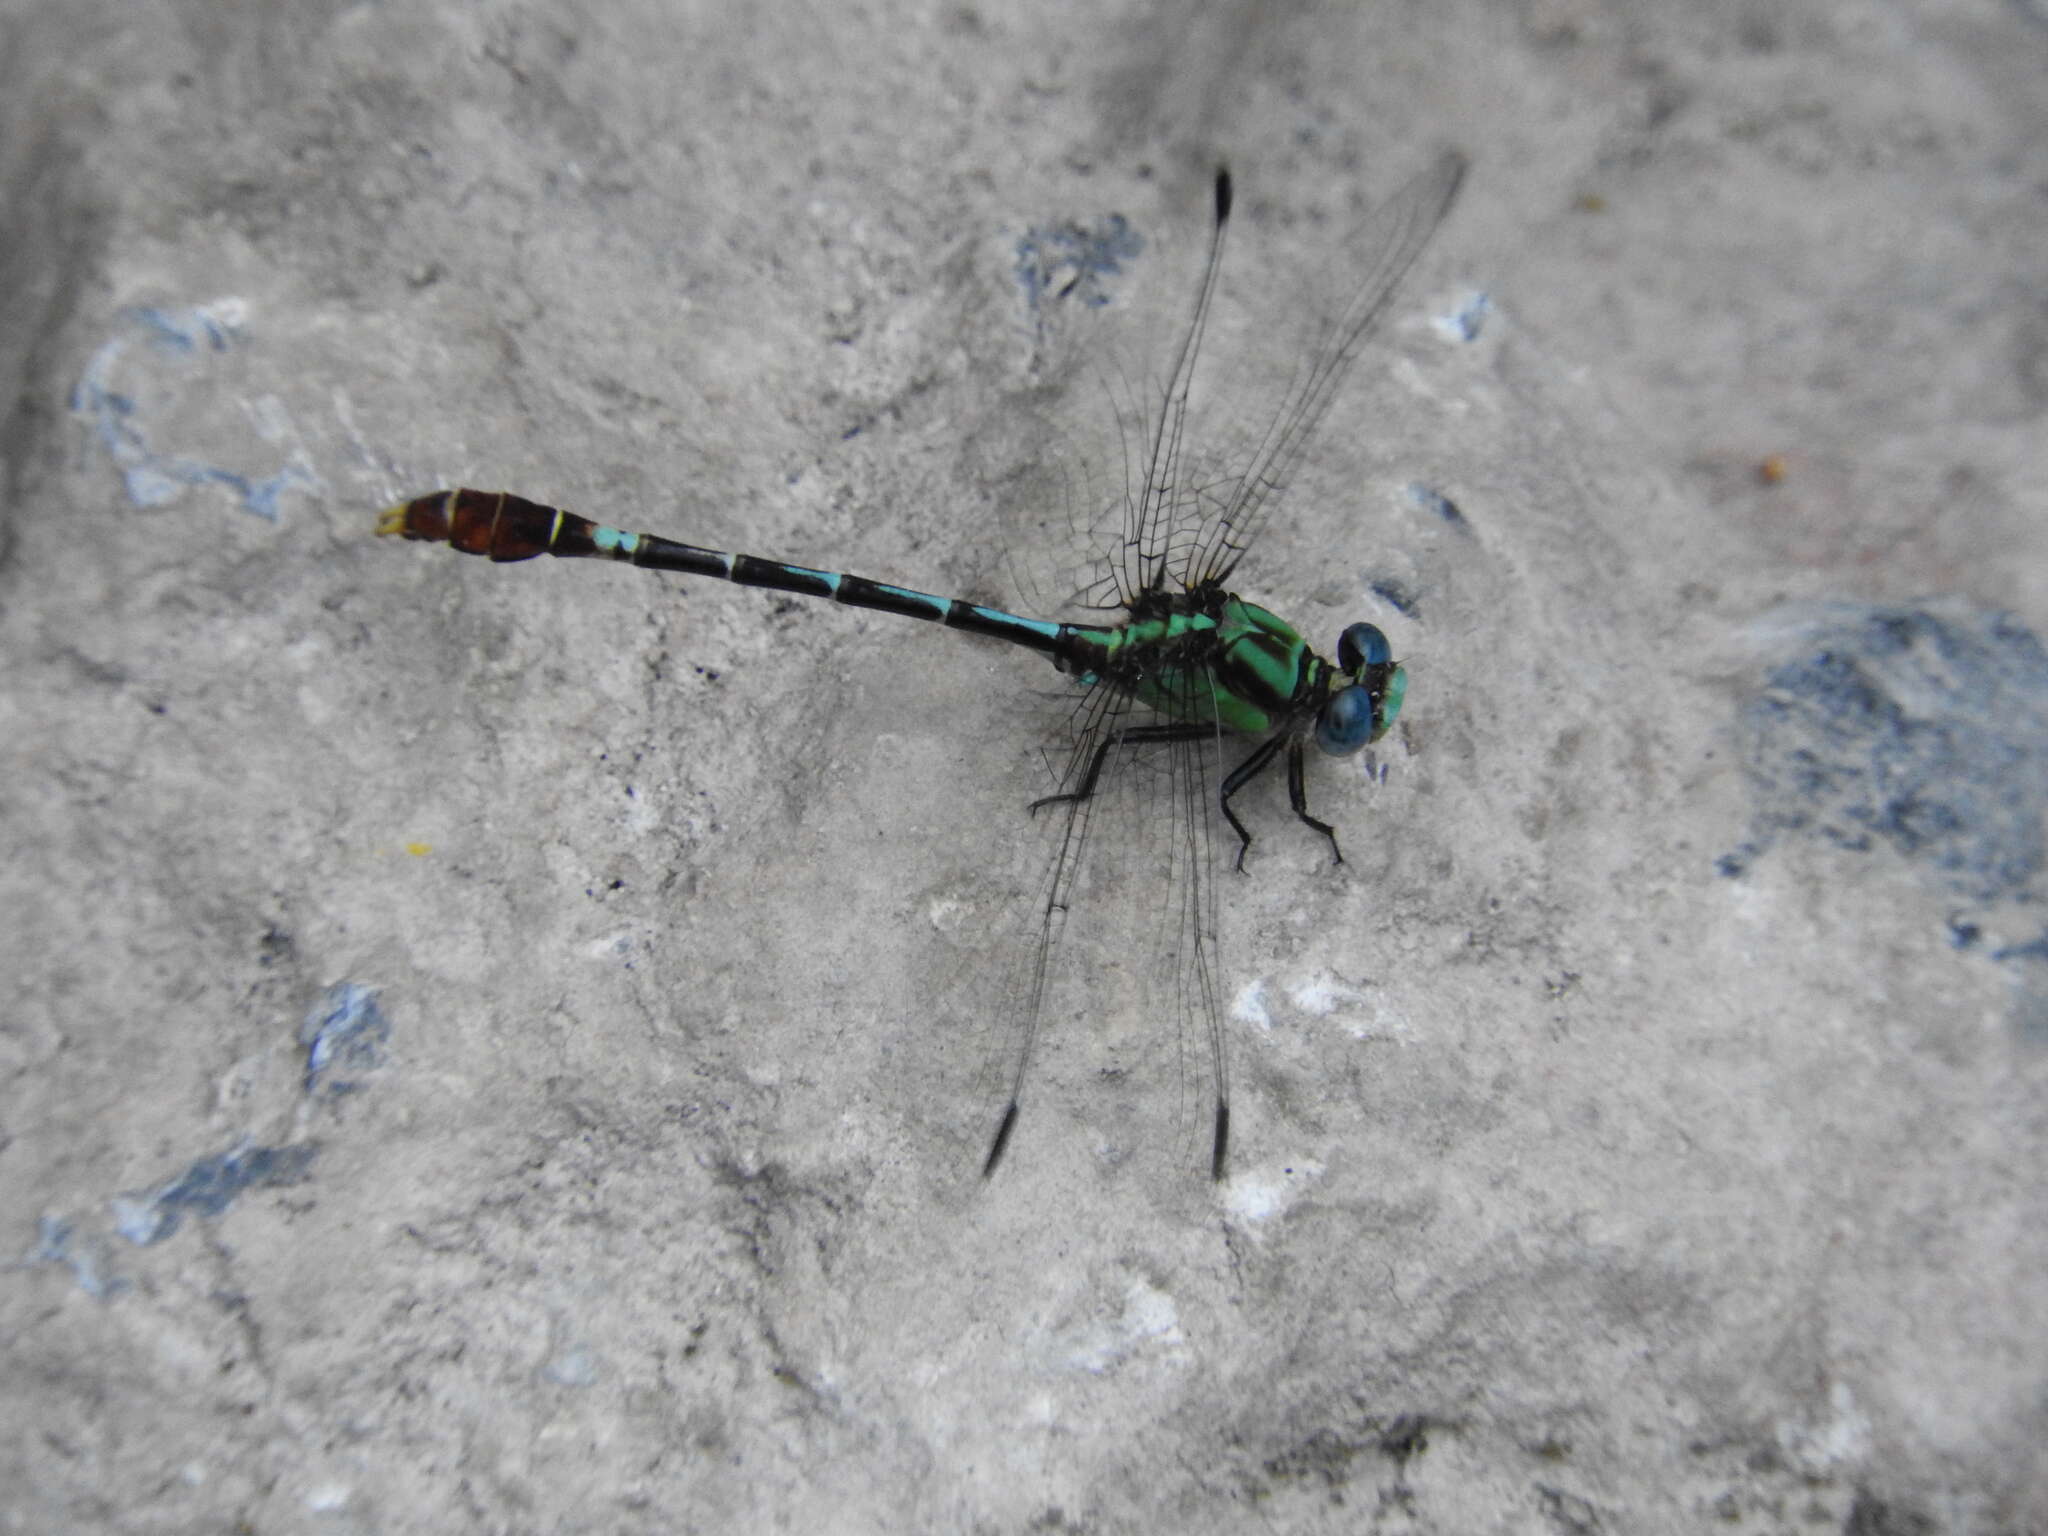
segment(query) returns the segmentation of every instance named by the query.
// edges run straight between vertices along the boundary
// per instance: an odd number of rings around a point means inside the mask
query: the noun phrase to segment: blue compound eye
[[[1356,685],[1343,688],[1325,702],[1318,717],[1315,734],[1316,743],[1324,753],[1335,756],[1351,755],[1366,746],[1377,734],[1375,713],[1370,695],[1365,688]]]
[[[1340,636],[1337,654],[1340,670],[1355,676],[1364,666],[1383,665],[1391,660],[1391,650],[1388,640],[1378,627],[1369,623],[1356,623],[1347,627]]]

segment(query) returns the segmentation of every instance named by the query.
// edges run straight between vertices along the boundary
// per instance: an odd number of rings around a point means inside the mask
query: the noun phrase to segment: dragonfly
[[[1022,1021],[1009,1065],[1006,1097],[980,1169],[985,1180],[996,1172],[1015,1132],[1054,965],[1090,843],[1096,805],[1127,762],[1164,751],[1168,772],[1147,793],[1170,804],[1166,845],[1174,873],[1174,1004],[1180,1028],[1207,1036],[1211,1180],[1225,1179],[1232,1124],[1220,991],[1212,802],[1237,839],[1237,871],[1255,840],[1232,801],[1282,760],[1292,815],[1327,841],[1334,863],[1343,862],[1335,830],[1308,810],[1305,747],[1347,758],[1385,737],[1400,716],[1408,679],[1385,634],[1370,621],[1345,626],[1329,661],[1277,614],[1234,593],[1232,579],[1287,489],[1311,440],[1405,275],[1453,205],[1467,166],[1460,152],[1446,151],[1371,213],[1349,245],[1361,268],[1342,307],[1323,320],[1269,424],[1235,465],[1214,472],[1191,436],[1190,400],[1218,289],[1234,191],[1227,167],[1214,174],[1212,227],[1194,304],[1166,377],[1126,443],[1126,487],[1110,520],[1117,532],[1072,605],[1096,621],[1045,620],[861,577],[624,530],[511,493],[463,488],[432,491],[384,509],[376,531],[509,563],[535,558],[600,559],[823,599],[1005,641],[1042,654],[1079,689],[1056,792],[1030,802],[1029,812],[1061,816],[1035,916],[1036,938],[1018,1001]],[[1227,767],[1233,742],[1252,744]]]

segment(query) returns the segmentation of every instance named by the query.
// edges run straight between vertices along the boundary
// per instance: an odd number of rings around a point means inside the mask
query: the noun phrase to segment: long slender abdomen
[[[506,492],[488,492],[465,488],[433,492],[386,509],[379,517],[377,533],[448,544],[464,553],[487,557],[496,562],[516,562],[547,554],[565,558],[606,558],[644,565],[658,563],[648,557],[660,548],[659,567],[730,580],[733,557],[720,552],[607,528],[581,516]]]
[[[835,601],[841,604],[915,618],[1008,641],[1060,658],[1073,650],[1072,628],[842,573],[821,571],[755,556],[711,550],[652,535],[626,532],[513,494],[462,489],[436,491],[387,508],[378,518],[377,533],[449,544],[459,551],[511,563],[547,554],[562,558],[599,558],[625,562],[646,569],[681,572]]]

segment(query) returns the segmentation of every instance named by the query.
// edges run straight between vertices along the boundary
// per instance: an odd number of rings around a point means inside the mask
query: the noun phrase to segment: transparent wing
[[[1114,217],[1107,221],[1126,234],[1123,264],[1081,303],[1066,283],[1027,286],[1036,389],[1012,398],[1001,440],[988,446],[1018,452],[1007,465],[990,462],[983,480],[994,485],[1012,535],[1005,573],[1021,602],[1039,604],[1044,615],[1100,624],[1114,618],[1193,557],[1205,509],[1181,476],[1189,463],[1190,395],[1216,281],[1225,223],[1213,222],[1197,253],[1183,241]],[[1190,310],[1184,277],[1193,281],[1196,303]]]
[[[1246,369],[1229,359],[1220,401],[1206,409],[1197,404],[1197,385],[1205,389],[1220,376],[1209,341],[1234,200],[1229,172],[1219,170],[1213,185],[1212,226],[1194,302],[1173,321],[1177,345],[1162,375],[1142,369],[1143,349],[1127,345],[1109,353],[1108,373],[1080,393],[1096,406],[1090,434],[1076,434],[1064,465],[1071,540],[1088,539],[1089,560],[1075,563],[1057,595],[1078,610],[1097,613],[1131,607],[1142,593],[1226,582],[1285,490],[1337,393],[1390,306],[1395,290],[1453,204],[1466,168],[1463,155],[1450,150],[1371,212],[1346,241],[1337,263],[1347,281],[1307,334],[1299,363],[1269,397],[1246,393]],[[1139,305],[1137,318],[1157,325],[1161,317]],[[1110,478],[1091,466],[1112,465]],[[1116,314],[1092,316],[1113,324]]]
[[[1125,539],[1116,568],[1121,572],[1126,603],[1145,592],[1159,589],[1188,567],[1200,544],[1203,506],[1197,488],[1184,480],[1190,465],[1188,429],[1191,391],[1218,285],[1233,198],[1231,177],[1226,169],[1219,169],[1214,180],[1212,234],[1194,309],[1184,331],[1156,410],[1138,423],[1133,455],[1126,453]]]
[[[1348,243],[1349,298],[1317,321],[1302,364],[1252,425],[1232,420],[1210,439],[1206,413],[1191,407],[1214,308],[1232,197],[1228,173],[1217,174],[1211,237],[1193,309],[1180,314],[1177,346],[1162,377],[1134,376],[1125,362],[1097,384],[1111,405],[1033,469],[1042,504],[1031,549],[1087,547],[1090,555],[1050,581],[1024,582],[1061,610],[1113,617],[1129,612],[1146,594],[1224,580],[1249,548],[1402,278],[1452,204],[1466,163],[1450,152],[1373,212]],[[1172,724],[1214,715],[1189,702],[1157,714],[1105,681],[1070,700],[1054,789],[1034,810],[1049,844],[1015,996],[1019,1019],[1007,1067],[1002,1111],[983,1169],[991,1173],[1008,1150],[1041,1034],[1049,1021],[1060,952],[1077,947],[1169,987],[1183,1138],[1204,1143],[1212,1176],[1222,1176],[1229,1134],[1229,1076],[1219,973],[1215,795],[1236,742],[1217,731]],[[1122,464],[1121,483],[1105,484],[1088,465]],[[1091,872],[1090,853],[1100,844],[1113,856]],[[1213,685],[1192,668],[1185,687]]]
[[[1452,205],[1467,167],[1464,155],[1450,150],[1375,209],[1347,242],[1345,262],[1360,277],[1342,309],[1319,322],[1306,359],[1261,436],[1214,483],[1189,486],[1190,475],[1177,468],[1171,479],[1198,501],[1202,528],[1183,565],[1172,566],[1171,574],[1190,585],[1226,583],[1289,484],[1305,450],[1366,343],[1385,316],[1395,290]],[[1198,340],[1203,314],[1190,338]]]
[[[1129,1107],[1115,1112],[1113,1142],[1120,1153],[1138,1144],[1167,1083],[1163,1067],[1169,1063],[1179,1103],[1174,1141],[1220,1178],[1226,1149],[1229,1079],[1217,980],[1217,899],[1213,881],[1215,764],[1224,745],[1216,733],[1159,737],[1162,723],[1154,712],[1107,686],[1089,689],[1077,699],[1053,797],[1033,808],[1048,842],[1020,976],[1012,989],[1016,1013],[999,1117],[982,1169],[993,1174],[1020,1123],[1039,1041],[1059,1012],[1054,1000],[1063,951],[1085,965],[1086,1013],[1108,1080],[1131,1079]],[[1141,1034],[1117,1044],[1098,1037],[1115,1034],[1118,1011],[1100,1001],[1112,981],[1136,986],[1151,1003],[1139,1010]],[[1170,1021],[1156,1004],[1171,995]]]

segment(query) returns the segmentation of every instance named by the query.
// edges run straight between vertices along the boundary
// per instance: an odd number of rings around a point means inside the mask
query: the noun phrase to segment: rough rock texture
[[[0,25],[0,1247],[0,1531],[1344,1531],[2038,1533],[2048,1530],[2048,874],[2048,89],[2048,11],[2011,2],[1258,6],[10,3]],[[1381,623],[1410,664],[1409,709],[1373,784],[1353,762],[1312,764],[1311,803],[1345,838],[1336,868],[1269,778],[1240,801],[1259,838],[1242,877],[1223,870],[1223,990],[1237,1131],[1230,1178],[1205,1179],[1204,1041],[1174,1024],[1171,886],[1115,808],[1070,919],[1008,1162],[981,1183],[1046,828],[1027,816],[1068,703],[1038,658],[873,613],[603,567],[489,564],[370,537],[378,506],[441,485],[502,486],[632,527],[1031,609],[1067,544],[1122,487],[1129,425],[1175,341],[1200,255],[1210,169],[1230,160],[1240,205],[1198,418],[1219,458],[1264,422],[1344,271],[1345,231],[1444,143],[1475,168],[1237,582],[1327,648],[1353,618]]]

